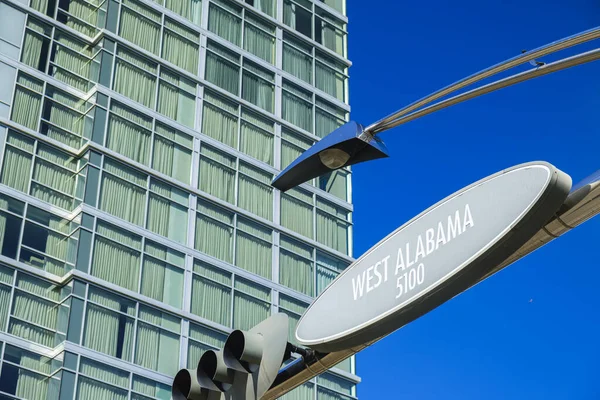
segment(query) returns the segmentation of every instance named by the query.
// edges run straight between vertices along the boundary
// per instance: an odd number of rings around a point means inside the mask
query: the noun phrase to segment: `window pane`
[[[210,3],[209,14],[208,29],[223,38],[239,46],[241,37],[241,18],[222,8],[217,5]],[[238,8],[227,3],[225,3],[235,10]]]
[[[234,205],[235,175],[235,159],[227,154],[218,151],[208,146],[203,146],[200,151],[201,159],[200,157],[199,189],[205,192],[215,196]]]
[[[282,93],[282,117],[287,121],[307,131],[312,132],[312,127],[313,123],[312,116],[312,104],[289,92],[284,90]]]
[[[307,37],[312,38],[312,12],[289,0],[284,0],[284,23]],[[310,3],[307,4],[310,8]]]
[[[50,381],[47,376],[40,374],[5,363],[4,362],[0,375],[0,390],[7,393],[13,394],[19,398],[30,399],[46,399],[48,395],[48,390]],[[2,396],[4,398],[8,399],[8,397]]]
[[[245,330],[250,329],[270,316],[270,290],[267,289],[237,277],[235,284],[236,288],[234,302],[234,329],[240,329]],[[265,299],[267,301],[259,300],[257,297]]]
[[[308,196],[302,192],[295,190],[293,190],[281,195],[281,224],[285,227],[290,229],[307,237],[312,238],[313,236],[313,213],[312,206],[299,199],[291,194],[306,198]]]
[[[253,54],[270,63],[274,63],[274,57],[275,49],[274,51],[275,38],[270,34],[258,26],[253,25],[248,22],[249,20],[253,22],[247,14],[244,30],[244,49]],[[274,29],[270,30],[274,32]]]
[[[198,71],[199,47],[198,43],[199,39],[197,34],[176,23],[166,20],[163,38],[163,58],[168,61],[182,68],[195,75]]]
[[[343,170],[336,170],[323,175],[318,178],[318,185],[320,189],[324,190],[345,201],[347,201],[347,187],[348,173]]]
[[[348,253],[348,234],[349,224],[346,220],[347,216],[347,212],[331,204],[324,202],[320,202],[320,206],[330,208],[330,210],[325,211],[321,209],[317,210],[317,241],[346,254]],[[331,214],[332,210],[335,214]]]
[[[154,108],[156,84],[156,77],[151,73],[155,73],[156,66],[130,53],[123,51],[119,51],[116,67],[114,82],[114,90],[123,95],[150,108]]]
[[[240,219],[238,223],[236,246],[236,265],[239,267],[271,280],[272,272],[272,252],[271,231],[258,225],[246,220]]]
[[[273,149],[274,143],[273,126],[272,122],[268,122],[252,113],[247,112],[243,112],[243,120],[241,124],[240,141],[240,151],[268,164],[273,165]],[[263,126],[270,130],[261,129]]]
[[[189,136],[170,127],[157,123],[156,129],[156,133],[154,141],[153,168],[178,180],[190,185],[192,158],[192,138]]]
[[[284,236],[281,236],[280,251],[280,283],[290,288],[310,296],[313,296],[314,277],[312,256],[312,252],[311,248]]]
[[[283,46],[283,70],[297,77],[310,84],[312,84],[312,56],[292,46],[284,41]],[[296,41],[291,43],[297,45]],[[286,42],[290,39],[286,38]]]
[[[202,132],[207,135],[231,147],[237,147],[237,142],[238,120],[237,107],[219,97],[207,93],[204,102],[203,111]]]
[[[120,36],[157,55],[160,44],[160,32],[161,14],[133,0],[124,0],[121,8],[120,29]]]
[[[192,283],[192,297],[191,312],[199,316],[226,326],[230,326],[231,314],[231,274],[203,263],[196,263],[193,270],[201,275],[194,275]]]
[[[100,208],[105,211],[113,215],[138,225],[143,226],[144,214],[145,206],[146,190],[132,183],[127,180],[131,180],[143,183],[142,176],[131,171],[127,168],[114,164],[105,163],[105,172],[103,173],[100,203]]]
[[[195,93],[190,93],[182,89],[195,91],[195,84],[183,78],[176,74],[163,69],[161,73],[161,78],[159,86],[158,112],[189,127],[193,128],[195,121]]]
[[[285,168],[290,164],[306,150],[312,146],[313,141],[300,135],[287,130],[288,129],[282,129],[281,152],[281,169]]]
[[[115,108],[115,112],[111,112],[108,123],[107,142],[107,147],[121,154],[145,165],[148,165],[149,157],[151,132],[143,127],[117,114],[117,108]]]
[[[272,113],[274,109],[274,84],[269,81],[274,78],[271,74],[249,63],[245,63],[245,67],[242,79],[242,98],[259,107]],[[250,68],[249,72],[246,68]]]
[[[272,188],[270,184],[272,176],[244,163],[240,163],[240,170],[238,187],[239,193],[238,205],[247,210],[266,219],[271,220],[273,212],[273,205]]]
[[[137,330],[135,363],[142,366],[171,376],[175,375],[178,369],[179,361],[179,336],[149,324],[139,321]]]
[[[16,86],[11,119],[15,122],[37,131],[41,102],[41,95],[35,92],[41,92],[43,88],[43,83],[35,79],[29,77],[23,74],[19,74],[17,81],[18,85]]]
[[[238,95],[239,93],[239,79],[240,67],[225,59],[207,50],[206,63],[206,69],[205,76],[206,80],[228,91],[233,94]]]
[[[131,359],[131,353],[133,346],[133,320],[118,313],[93,304],[87,303],[86,324],[84,336],[84,345],[94,350],[128,361]]]
[[[345,83],[345,76],[318,62],[316,64],[316,87],[333,96],[341,101],[345,101],[344,89]]]
[[[196,24],[196,25],[200,25],[200,21],[201,15],[202,4],[201,0],[165,0],[165,7],[186,18],[190,20]]]
[[[17,148],[7,145],[4,156],[4,163],[1,182],[19,191],[27,193],[30,179],[32,160],[33,156]],[[9,135],[8,143],[10,143],[11,139]]]
[[[138,288],[140,261],[140,252],[116,242],[104,238],[97,235],[95,240],[91,274],[99,278],[115,284],[137,292]]]
[[[317,251],[317,296],[347,267],[347,263],[333,258],[325,255]]]
[[[197,214],[195,241],[195,248],[200,251],[217,258],[230,263],[232,262],[233,234],[233,228],[231,225],[233,218],[231,214],[214,206],[203,203],[198,205],[200,213]]]
[[[181,308],[182,304],[183,282],[183,271],[168,264],[146,256],[143,264],[141,288],[141,294],[166,303],[174,307]]]

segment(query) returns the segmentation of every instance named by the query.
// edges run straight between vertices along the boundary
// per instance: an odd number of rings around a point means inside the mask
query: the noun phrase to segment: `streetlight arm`
[[[379,132],[384,131],[448,107],[497,90],[523,82],[538,77],[600,59],[600,49],[596,49],[570,57],[530,70],[499,80],[439,102],[379,126]]]
[[[516,66],[546,55],[593,40],[600,38],[600,26],[592,29],[573,35],[551,43],[502,62],[467,77],[441,89],[401,109],[378,121],[366,127],[365,131],[375,134],[386,130],[391,122],[449,94],[496,74],[507,70]]]

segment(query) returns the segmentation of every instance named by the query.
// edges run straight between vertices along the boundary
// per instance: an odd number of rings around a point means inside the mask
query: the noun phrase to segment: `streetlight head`
[[[272,182],[272,186],[284,192],[311,179],[325,174],[331,171],[347,166],[375,159],[388,157],[388,152],[383,142],[369,133],[365,132],[363,126],[352,121],[338,128],[304,152],[277,176]]]
[[[342,150],[337,148],[333,148],[324,150],[319,153],[319,157],[322,163],[327,167],[333,170],[338,169],[344,166],[350,158],[349,154]]]

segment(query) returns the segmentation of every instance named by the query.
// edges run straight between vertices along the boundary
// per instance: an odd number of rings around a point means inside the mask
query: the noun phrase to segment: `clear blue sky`
[[[358,386],[359,399],[462,399],[600,399],[600,244],[600,216],[509,267],[359,354],[357,371],[364,381]],[[600,61],[557,73],[502,90],[431,115],[382,134],[392,158],[354,166],[354,254],[356,258],[402,223],[456,190],[501,169],[527,161],[546,160],[572,176],[574,183],[600,168]],[[592,0],[496,0],[436,1],[348,0],[349,33],[351,119],[367,125],[408,103],[475,72],[530,49],[600,25],[600,3]],[[566,51],[543,60],[548,62],[575,52]],[[599,47],[598,41],[582,48]]]

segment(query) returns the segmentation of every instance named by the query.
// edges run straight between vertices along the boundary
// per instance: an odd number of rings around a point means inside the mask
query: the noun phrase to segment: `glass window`
[[[54,380],[49,380],[46,375],[34,372],[5,362],[2,366],[0,373],[0,391],[22,398],[29,399],[45,399],[48,395],[49,383]],[[24,366],[29,367],[29,365]]]
[[[141,237],[135,235],[111,225],[98,221],[97,232],[95,236],[93,257],[92,261],[91,274],[99,278],[130,290],[137,291],[139,283],[139,276],[141,256]]]
[[[28,209],[27,216],[28,220],[25,224],[20,255],[20,261],[32,266],[43,269],[55,275],[62,276],[67,272],[74,267],[74,258],[77,246],[77,235],[72,233],[69,225],[69,221],[55,216],[30,205]]]
[[[2,255],[11,258],[16,258],[19,244],[18,242],[21,234],[22,224],[23,203],[17,201],[4,196],[0,194],[0,251]],[[12,283],[12,278],[8,279],[3,271],[5,270],[0,267],[0,282]]]
[[[203,145],[200,150],[199,179],[199,189],[228,202],[234,205],[236,166],[236,161],[234,157],[213,148],[207,145]]]
[[[245,61],[242,77],[242,98],[247,101],[271,113],[274,111],[274,74],[260,67],[253,63]]]
[[[198,205],[198,211],[196,221],[195,244],[195,248],[202,252],[227,262],[232,263],[233,237],[233,214],[216,206],[199,200]]]
[[[7,137],[7,145],[5,150],[4,165],[2,176],[2,183],[39,198],[56,206],[69,210],[73,209],[74,194],[77,176],[77,161],[70,155],[46,145],[39,144],[33,156],[35,141],[11,130]]]
[[[152,120],[141,114],[117,102],[113,101],[110,108],[111,112],[108,121],[108,125],[106,143],[107,147],[125,156],[145,165],[149,163],[150,152]]]
[[[317,52],[317,61],[315,64],[315,75],[316,77],[315,84],[317,88],[336,98],[341,101],[345,101],[345,87],[347,78],[345,74],[345,66],[333,60],[329,57]]]
[[[211,349],[214,350],[220,350],[224,346],[227,336],[222,333],[198,324],[190,323],[189,334],[188,361],[188,368],[196,368],[201,357],[204,352]]]
[[[319,0],[328,6],[343,14],[345,14],[345,1],[343,0]]]
[[[257,284],[238,277],[237,276],[235,281],[234,310],[233,329],[239,329],[246,330],[250,329],[270,316],[270,309],[271,293],[270,289],[261,286]]]
[[[207,135],[233,148],[237,147],[238,121],[238,105],[206,90],[203,106],[202,132]],[[207,53],[207,63],[209,56]]]
[[[201,0],[164,0],[164,6],[168,9],[178,14],[191,21],[196,25],[200,25],[201,19],[201,14],[202,4]],[[163,5],[163,0],[158,0],[157,3]]]
[[[194,263],[194,274],[192,283],[191,312],[199,316],[218,323],[225,326],[230,326],[231,322],[232,280],[232,275],[228,272],[200,261]],[[202,339],[202,335],[199,340],[206,341]]]
[[[123,0],[121,8],[120,25],[119,33],[121,37],[132,42],[146,50],[158,55],[159,51],[161,30],[161,14],[146,6],[134,0]]]
[[[274,0],[245,0],[246,3],[250,5],[267,14],[272,17],[275,17],[276,13],[276,1]]]
[[[281,234],[280,243],[280,259],[279,257],[280,267],[279,271],[280,277],[280,283],[292,289],[310,296],[314,295],[314,273],[313,250],[312,248]]]
[[[312,94],[290,83],[284,81],[282,95],[282,118],[287,121],[309,132],[313,132],[313,115]]]
[[[290,130],[282,127],[281,154],[281,169],[283,170],[304,152],[312,146],[314,142],[312,140]]]
[[[59,310],[62,308],[57,303],[60,298],[60,289],[58,289],[50,283],[30,276],[25,274],[19,274],[12,304],[12,315],[9,325],[8,332],[15,335],[42,345],[48,347],[54,347],[62,340],[64,340],[64,335],[57,335]]]
[[[312,85],[313,68],[312,55],[312,46],[287,34],[284,31],[283,54],[283,70]]]
[[[153,168],[160,172],[170,176],[186,184],[190,184],[192,159],[193,139],[191,136],[158,122],[157,121],[154,139],[153,152],[153,160],[152,164]]]
[[[241,41],[242,12],[242,8],[226,0],[216,0],[210,3],[209,10],[208,30],[239,46]]]
[[[239,217],[237,222],[236,241],[236,265],[239,267],[271,280],[272,272],[272,231],[268,229],[243,218]]]
[[[205,79],[210,82],[235,95],[239,95],[240,56],[237,54],[209,40],[207,49]]]
[[[177,373],[179,362],[179,356],[180,319],[152,308],[144,306],[140,306],[139,315],[139,320],[137,326],[135,363],[143,367],[157,371],[168,375],[173,376]]]
[[[326,388],[335,390],[337,392],[348,395],[352,395],[353,393],[354,383],[337,376],[330,373],[325,373],[317,377],[317,381],[319,385]],[[347,396],[337,396],[334,398],[347,399]],[[322,388],[319,388],[319,393],[321,392]],[[330,392],[324,391],[324,393],[332,393]],[[327,396],[330,398],[332,396]]]
[[[329,202],[318,200],[317,205],[318,205],[317,214],[317,241],[327,246],[346,254],[348,254],[348,234],[349,228],[348,215],[347,211]]]
[[[313,232],[314,226],[313,218],[312,194],[297,188],[296,189],[292,189],[281,195],[281,225],[309,238],[313,238],[314,234]]]
[[[166,400],[171,400],[171,390],[169,386],[140,376],[134,375],[133,378],[132,390],[133,390],[131,398],[135,400],[146,400],[148,397],[140,396],[136,393],[140,393],[144,395],[149,396],[153,399]]]
[[[163,58],[168,61],[182,68],[195,75],[198,73],[199,47],[199,35],[195,32],[167,18],[165,20],[165,27],[163,35]]]
[[[253,54],[270,63],[274,64],[275,60],[275,27],[261,19],[253,16],[246,11],[244,27],[244,49]],[[259,0],[259,3],[271,1],[274,5],[274,0]]]
[[[348,183],[349,173],[344,170],[336,170],[325,174],[317,178],[318,186],[321,189],[328,192],[341,199],[347,202],[348,198]]]
[[[143,227],[146,196],[146,175],[139,173],[132,169],[111,160],[106,160],[104,164],[104,170],[102,178],[100,201],[100,209],[120,218]]]
[[[272,174],[266,173],[254,167],[240,161],[238,189],[239,193],[238,198],[238,205],[243,208],[265,219],[272,220],[273,208],[273,191],[270,183],[272,179]]]
[[[156,86],[156,75],[157,65],[138,56],[131,52],[125,50],[120,46],[117,52],[117,56],[113,89],[117,92],[147,107],[154,109]]]
[[[284,23],[307,37],[312,38],[312,5],[310,1],[306,0],[300,0],[294,1],[288,0],[284,0]]]
[[[33,78],[23,73],[19,73],[18,75],[13,102],[11,120],[33,130],[37,130],[40,114],[43,86],[43,82]]]
[[[174,188],[155,179],[151,179],[149,201],[147,219],[147,229],[163,236],[167,237],[185,245],[187,237],[188,207],[189,197],[187,193]]]
[[[174,307],[181,308],[182,304],[183,283],[184,277],[183,269],[185,260],[185,255],[153,242],[147,240],[145,246],[145,253],[142,268],[141,293],[156,300],[164,302]]]
[[[296,388],[290,392],[289,392],[278,399],[285,400],[314,400],[315,396],[314,388],[314,384],[310,382],[306,382]]]
[[[84,0],[71,0],[67,1],[58,1],[59,10],[57,17],[57,21],[64,23],[68,26],[90,37],[94,37],[98,30],[96,27],[102,22],[106,14],[107,2],[98,2],[97,0],[89,2]],[[47,14],[52,16],[54,10],[50,7]],[[53,3],[40,0],[40,3],[52,4]]]
[[[316,260],[317,262],[317,291],[316,295],[320,295],[327,286],[348,266],[348,263],[337,259],[318,251]]]
[[[330,14],[319,8],[317,8],[317,13],[315,17],[315,40],[327,48],[342,56],[345,56],[345,41],[346,39],[345,24]]]
[[[80,400],[89,399],[110,400],[108,399],[123,400],[127,400],[127,389],[129,385],[129,373],[101,363],[82,357],[80,361],[77,393]]]
[[[125,298],[115,295],[109,293],[96,288],[90,287],[86,313],[84,336],[84,346],[88,347],[92,349],[127,361],[131,360],[133,345],[133,337],[135,304]]]
[[[195,95],[196,87],[195,83],[181,77],[180,76],[163,68],[160,75],[157,111],[162,114],[193,129],[195,121]]]
[[[295,335],[296,328],[301,316],[304,312],[308,305],[300,301],[284,295],[280,295],[279,304],[279,311],[285,313],[288,317],[289,322],[288,337],[288,341],[294,344],[298,344]]]
[[[274,146],[274,133],[273,122],[259,116],[253,112],[242,109],[242,117],[240,135],[240,151],[272,166],[274,162],[273,150]]]
[[[317,98],[316,117],[316,135],[322,138],[326,136],[345,123],[346,114],[345,111],[334,106]]]
[[[21,58],[21,62],[43,72],[47,71],[46,70],[47,55],[49,53],[52,30],[50,26],[30,16],[29,17],[27,22],[22,49]]]

